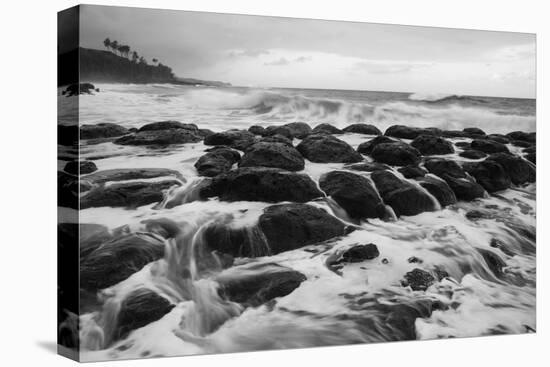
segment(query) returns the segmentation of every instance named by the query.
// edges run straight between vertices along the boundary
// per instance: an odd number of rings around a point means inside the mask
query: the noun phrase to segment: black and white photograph
[[[536,34],[527,33],[109,6],[82,5],[58,12],[57,159],[58,205],[58,306],[57,341],[60,355],[87,362],[474,337],[536,333],[537,246],[536,219]]]

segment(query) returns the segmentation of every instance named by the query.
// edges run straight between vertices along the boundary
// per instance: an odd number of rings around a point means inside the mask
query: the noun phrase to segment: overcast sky
[[[371,90],[523,97],[531,98],[535,97],[535,35],[529,34],[420,27],[268,17],[116,7],[90,6],[84,5],[81,14],[81,46],[92,48],[102,48],[105,37],[127,44],[149,60],[155,58],[172,68],[177,76],[229,82],[235,85],[248,86]]]

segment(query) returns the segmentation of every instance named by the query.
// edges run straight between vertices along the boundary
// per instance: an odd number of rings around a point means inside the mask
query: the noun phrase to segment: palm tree
[[[118,48],[119,46],[118,41],[115,40],[110,43],[111,50],[112,48],[114,52],[115,50],[115,54],[117,50],[118,52]]]
[[[119,47],[119,51],[120,51],[122,56],[127,57],[128,57],[130,51],[130,47],[127,45],[122,45]]]
[[[106,38],[103,42],[104,45],[108,50],[110,47],[111,42],[109,38]]]
[[[140,64],[147,64],[146,61],[143,56],[140,56],[139,61]]]
[[[132,61],[135,63],[137,63],[138,59],[139,61],[139,56],[137,52],[135,51],[133,51],[132,54]]]
[[[158,61],[158,59],[154,58],[152,60],[153,63],[157,63]]]

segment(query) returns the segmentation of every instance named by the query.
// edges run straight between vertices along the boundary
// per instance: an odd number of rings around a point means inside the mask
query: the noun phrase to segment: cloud
[[[270,54],[270,50],[258,49],[248,49],[246,50],[232,50],[228,52],[228,56],[231,57],[257,57]]]
[[[415,63],[387,61],[388,62],[380,61],[376,61],[366,60],[364,61],[357,62],[352,65],[352,71],[361,71],[376,74],[391,74],[406,73],[431,66],[433,63]]]
[[[313,60],[311,56],[301,56],[299,57],[295,59],[294,58],[294,62],[301,63]]]
[[[289,65],[290,63],[290,61],[283,57],[280,58],[280,59],[269,62],[265,62],[264,65],[269,66],[282,66]]]

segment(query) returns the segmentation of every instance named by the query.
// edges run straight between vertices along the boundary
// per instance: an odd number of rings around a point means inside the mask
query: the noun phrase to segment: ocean
[[[194,267],[192,257],[182,264],[182,244],[166,240],[166,256],[147,265],[125,280],[101,292],[102,305],[80,316],[82,358],[91,361],[101,360],[292,348],[379,342],[411,339],[403,330],[413,330],[414,339],[429,339],[524,333],[536,330],[536,182],[502,191],[471,202],[462,202],[437,210],[387,220],[373,219],[359,223],[361,229],[309,251],[300,249],[251,259],[237,259],[234,267],[222,272],[253,272],[253,265],[275,263],[298,271],[308,277],[295,291],[273,303],[247,308],[220,298],[214,277],[202,275]],[[535,100],[502,98],[359,91],[292,89],[217,88],[171,85],[98,84],[99,93],[78,96],[80,124],[115,123],[128,128],[164,120],[176,120],[216,131],[247,128],[253,125],[267,126],[302,121],[314,126],[320,123],[330,123],[341,128],[358,121],[373,124],[383,131],[394,124],[458,130],[468,127],[479,127],[487,133],[506,133],[517,130],[535,132]],[[201,245],[201,231],[207,224],[220,223],[237,228],[254,226],[264,209],[272,204],[261,202],[224,202],[215,198],[204,201],[193,200],[193,190],[201,180],[193,165],[208,147],[201,142],[159,149],[142,146],[117,145],[110,141],[89,144],[85,140],[81,145],[81,159],[92,160],[100,170],[123,168],[168,168],[178,171],[185,179],[181,187],[167,192],[163,203],[146,205],[133,209],[103,207],[80,210],[80,222],[103,225],[113,232],[145,232],[147,220],[167,218],[181,225],[188,240],[183,246],[194,248]],[[177,305],[161,319],[134,331],[122,340],[112,342],[109,333],[123,299],[134,290],[143,287],[153,290]],[[375,243],[381,255],[373,261],[349,264],[339,274],[326,267],[330,255],[353,245]],[[404,274],[419,267],[433,269],[444,269],[448,275],[425,291],[413,291],[402,284]],[[317,182],[326,171],[343,169],[343,163],[314,163],[307,160],[303,172]],[[309,203],[345,221],[341,208],[328,197]],[[495,251],[504,263],[501,274],[496,275],[479,250]],[[355,148],[374,136],[347,133],[337,136]],[[176,279],[183,266],[189,266],[192,276],[188,280]],[[166,202],[181,196],[190,197],[182,205],[167,207]],[[422,313],[426,303],[442,305],[428,315]],[[485,213],[484,218],[473,220],[465,215],[475,210]],[[521,148],[507,144],[512,153],[522,155]],[[447,156],[457,160],[472,161],[456,154]],[[69,124],[70,111],[59,120]],[[69,98],[60,97],[60,104],[68,103]],[[471,140],[456,137],[453,142]]]

